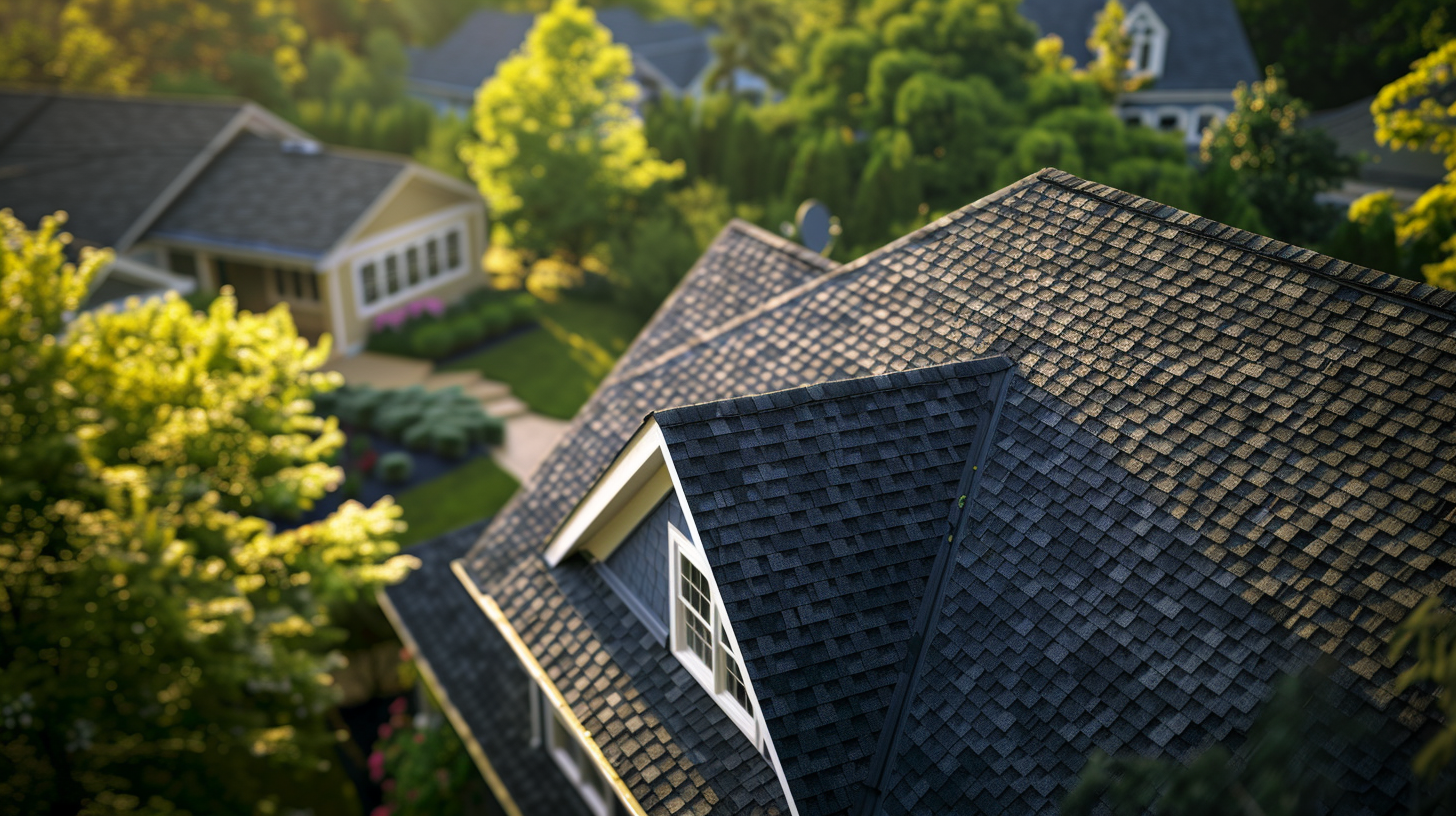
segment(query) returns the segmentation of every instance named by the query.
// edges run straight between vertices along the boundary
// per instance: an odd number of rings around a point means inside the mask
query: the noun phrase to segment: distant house
[[[1163,130],[1182,133],[1189,146],[1197,145],[1205,128],[1219,124],[1233,109],[1232,92],[1239,82],[1254,82],[1263,77],[1232,0],[1127,0],[1125,24],[1132,43],[1132,71],[1149,78],[1152,83],[1140,91],[1124,95],[1118,105],[1119,114],[1127,120]],[[1082,65],[1093,58],[1086,45],[1106,0],[1021,0],[1021,12],[1038,26],[1043,34],[1057,34],[1063,39],[1065,53]]]
[[[80,244],[114,248],[119,257],[91,295],[92,305],[167,289],[185,291],[233,286],[242,308],[259,311],[287,302],[301,333],[311,337],[330,332],[339,353],[362,348],[372,315],[421,296],[451,299],[484,282],[476,271],[487,237],[484,203],[474,188],[395,155],[322,146],[302,131],[253,104],[239,101],[97,96],[0,89],[0,203],[30,225],[58,209],[70,214],[66,228]]]
[[[1054,170],[1041,171],[843,266],[741,221],[728,225],[625,353],[534,476],[491,522],[414,548],[425,567],[384,594],[385,606],[509,814],[795,814],[1053,814],[1093,750],[1186,759],[1215,742],[1237,748],[1280,675],[1326,663],[1342,723],[1369,728],[1359,744],[1315,759],[1333,782],[1328,813],[1399,813],[1414,797],[1410,757],[1440,724],[1429,695],[1394,691],[1399,667],[1384,657],[1395,624],[1425,599],[1456,584],[1456,294],[1352,265]]]
[[[1347,205],[1364,194],[1390,189],[1396,201],[1407,205],[1444,179],[1447,172],[1441,155],[1425,150],[1395,150],[1379,144],[1375,137],[1376,126],[1370,110],[1373,96],[1336,109],[1314,113],[1306,121],[1304,126],[1325,131],[1337,144],[1340,154],[1358,159],[1360,166],[1354,178],[1346,179],[1340,188],[1323,195],[1322,199],[1334,204]]]
[[[467,115],[472,107],[476,91],[485,80],[494,75],[497,65],[521,47],[534,21],[534,15],[486,9],[473,13],[448,38],[432,48],[412,51],[407,85],[412,94],[433,104],[437,110]],[[627,46],[632,51],[636,80],[646,100],[662,94],[679,95],[699,93],[713,59],[708,33],[682,20],[648,20],[631,8],[608,8],[596,10],[597,20],[611,32],[613,41]],[[740,71],[738,87],[743,90],[763,90],[766,86],[758,78]]]

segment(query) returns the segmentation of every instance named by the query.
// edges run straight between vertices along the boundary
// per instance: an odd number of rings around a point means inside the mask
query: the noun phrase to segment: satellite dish
[[[805,246],[818,254],[826,254],[832,249],[835,239],[840,233],[839,219],[832,215],[828,207],[818,200],[810,199],[803,202],[798,208],[795,220],[800,241]]]

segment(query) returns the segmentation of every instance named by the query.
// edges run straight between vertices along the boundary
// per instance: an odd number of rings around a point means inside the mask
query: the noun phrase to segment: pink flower
[[[393,727],[388,723],[379,725],[378,736],[380,740],[386,740],[390,738],[393,732]]]
[[[378,782],[384,777],[384,754],[378,751],[374,751],[368,759],[368,765],[371,781]]]
[[[398,715],[406,713],[408,704],[406,698],[401,696],[392,701],[389,707],[389,711],[391,715]]]
[[[386,805],[380,805],[372,810],[370,816],[392,816],[394,805],[384,804]]]

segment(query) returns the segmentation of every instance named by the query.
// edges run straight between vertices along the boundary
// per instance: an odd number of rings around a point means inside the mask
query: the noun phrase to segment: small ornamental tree
[[[276,533],[264,518],[307,508],[341,478],[326,462],[344,441],[334,421],[313,415],[310,395],[337,382],[315,371],[327,357],[327,344],[310,349],[282,307],[264,314],[240,313],[227,293],[201,314],[176,296],[72,319],[107,255],[83,249],[78,265],[66,262],[59,219],[47,219],[35,233],[0,210],[0,712],[0,811],[30,813],[263,813],[291,803],[277,784],[291,773],[317,774],[330,760],[333,737],[323,715],[335,701],[328,675],[340,635],[330,625],[328,607],[403,576],[410,559],[393,556],[399,511],[387,499],[369,509],[351,501],[323,521]]]
[[[681,176],[681,164],[662,162],[647,144],[642,123],[630,107],[638,92],[631,81],[632,63],[629,49],[612,43],[609,30],[598,24],[592,9],[579,7],[575,0],[558,0],[549,12],[540,15],[519,52],[501,63],[476,96],[474,118],[477,140],[462,145],[461,156],[504,230],[500,237],[528,252],[543,256],[560,253],[575,263],[604,242],[617,222],[629,216],[634,200],[659,182]]]

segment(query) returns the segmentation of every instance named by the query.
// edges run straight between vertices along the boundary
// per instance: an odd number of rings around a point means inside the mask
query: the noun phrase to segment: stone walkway
[[[492,456],[498,464],[520,482],[525,483],[564,433],[568,423],[531,412],[529,406],[513,395],[508,385],[484,378],[476,371],[434,372],[432,362],[368,352],[350,357],[336,358],[324,366],[325,370],[338,371],[350,385],[369,385],[379,388],[399,388],[419,385],[431,391],[458,386],[467,394],[479,400],[487,414],[505,419],[505,443],[491,448]]]

